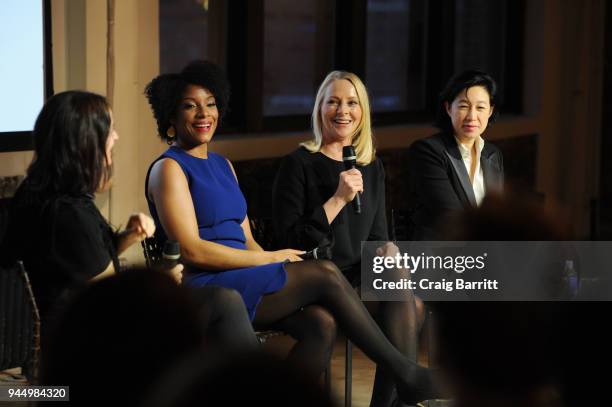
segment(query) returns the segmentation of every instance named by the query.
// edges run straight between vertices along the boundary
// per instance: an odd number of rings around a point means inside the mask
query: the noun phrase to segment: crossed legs
[[[257,310],[254,321],[256,325],[271,325],[286,318],[305,306],[316,304],[322,307],[330,313],[347,336],[373,360],[391,374],[396,380],[400,394],[405,401],[419,401],[430,397],[432,392],[429,372],[412,361],[391,344],[372,318],[351,286],[333,263],[328,261],[306,261],[287,264],[287,283],[279,292],[264,296]]]

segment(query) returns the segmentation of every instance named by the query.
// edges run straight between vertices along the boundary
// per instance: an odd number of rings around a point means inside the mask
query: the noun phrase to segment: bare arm
[[[154,221],[148,216],[142,213],[135,213],[130,216],[125,229],[118,234],[117,250],[118,255],[122,253],[134,243],[138,243],[149,237],[153,236],[155,229]]]
[[[248,250],[263,251],[263,249],[255,240],[252,234],[252,231],[250,227],[250,222],[248,216],[245,216],[245,219],[241,225],[242,228],[245,234],[246,239],[246,243],[245,243]]]
[[[168,237],[180,241],[182,259],[187,263],[200,268],[219,270],[255,266],[282,261],[286,259],[297,260],[298,251],[290,251],[290,250],[271,252],[256,250],[252,243],[248,250],[239,250],[201,239],[198,232],[197,221],[193,203],[186,178],[178,163],[171,159],[162,159],[153,166],[149,180],[149,190],[150,196],[154,203],[162,225]],[[248,218],[244,218],[243,229],[246,222],[248,228]],[[251,241],[253,236],[248,229]]]
[[[111,260],[108,265],[104,271],[98,274],[89,280],[89,281],[94,282],[113,275],[116,273],[113,264]]]
[[[248,250],[263,251],[263,248],[257,243],[253,237],[249,219],[247,214],[244,220],[241,224],[241,228],[243,229],[245,235],[246,241],[245,243]],[[237,177],[233,166],[229,160],[227,160],[227,164],[228,163],[237,182]]]

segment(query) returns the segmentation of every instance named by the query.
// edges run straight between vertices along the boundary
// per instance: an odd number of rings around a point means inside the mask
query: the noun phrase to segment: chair
[[[29,279],[22,262],[18,261],[12,267],[0,269],[0,370],[16,367],[22,367],[22,371],[30,383],[35,383],[38,376],[40,349],[40,314],[33,293]]]

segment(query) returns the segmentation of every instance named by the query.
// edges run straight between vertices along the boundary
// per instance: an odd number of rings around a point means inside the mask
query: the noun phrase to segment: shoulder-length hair
[[[490,105],[494,110],[488,122],[490,124],[494,123],[499,113],[497,108],[498,102],[498,87],[494,79],[486,72],[475,70],[466,70],[451,77],[440,94],[438,99],[435,126],[452,135],[454,131],[451,119],[448,115],[446,108],[445,103],[452,104],[458,94],[465,90],[475,86],[480,86],[486,89],[490,98]]]
[[[371,124],[371,112],[369,100],[366,88],[358,76],[350,72],[344,71],[332,71],[326,77],[321,84],[317,92],[311,120],[314,138],[310,140],[299,144],[312,153],[320,151],[323,139],[322,130],[322,126],[321,109],[327,89],[334,81],[344,79],[349,81],[355,88],[358,97],[362,112],[362,118],[352,138],[352,143],[355,148],[357,158],[357,162],[361,165],[366,165],[372,162],[375,158],[375,149]]]
[[[29,187],[47,194],[66,194],[70,195],[93,194],[103,185],[110,180],[112,173],[111,165],[107,162],[106,151],[106,144],[111,128],[110,106],[103,96],[84,91],[67,91],[55,95],[46,102],[37,118],[33,132],[34,146],[34,158],[27,171],[27,180]]]

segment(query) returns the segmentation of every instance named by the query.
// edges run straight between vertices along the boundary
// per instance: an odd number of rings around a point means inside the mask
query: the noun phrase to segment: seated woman
[[[210,62],[193,62],[179,74],[165,74],[154,78],[145,91],[156,119],[160,137],[172,145],[151,165],[145,189],[151,212],[157,224],[160,239],[170,238],[180,241],[182,257],[186,263],[185,283],[192,286],[219,285],[236,289],[240,292],[256,327],[278,326],[299,339],[290,356],[310,367],[312,373],[320,373],[328,361],[332,346],[334,321],[370,357],[385,368],[395,378],[401,398],[411,402],[431,398],[434,394],[430,372],[416,364],[391,345],[367,311],[352,287],[334,264],[328,261],[300,261],[301,251],[291,249],[264,251],[253,239],[246,213],[246,205],[230,162],[209,150],[209,144],[228,104],[229,86],[221,69]]]
[[[361,269],[361,241],[388,241],[388,236],[385,209],[385,174],[382,162],[376,156],[371,126],[370,107],[366,88],[355,74],[343,71],[333,71],[327,75],[318,90],[312,115],[313,139],[303,143],[299,149],[283,159],[275,181],[273,202],[278,239],[284,244],[304,250],[311,250],[333,240],[332,260],[353,285],[359,285]],[[374,311],[383,331],[392,343],[406,356],[416,361],[416,339],[418,328],[415,299],[411,292],[406,291],[404,301],[392,301],[367,304]],[[381,369],[377,369],[371,406],[386,406],[391,403],[394,386],[393,378]],[[357,167],[346,171],[343,164],[343,146],[355,146]],[[362,211],[358,215],[350,204],[360,193]],[[417,300],[421,311],[423,301]]]
[[[116,232],[101,215],[94,202],[94,193],[110,188],[112,172],[112,148],[119,137],[113,125],[112,112],[104,97],[84,91],[68,91],[56,95],[49,99],[36,120],[34,131],[35,157],[28,170],[27,177],[19,187],[11,204],[10,220],[2,251],[2,259],[9,261],[22,260],[29,274],[43,322],[42,326],[46,329],[49,321],[75,292],[83,288],[89,281],[114,274],[119,268],[118,256],[131,245],[153,235],[156,226],[151,218],[141,213],[130,216],[124,231]],[[256,345],[256,338],[244,309],[234,305],[241,304],[241,298],[233,291],[219,288],[205,296],[200,295],[197,302],[204,329],[210,328],[210,335],[224,336],[227,343],[240,347]],[[182,265],[170,270],[175,280],[180,280]]]
[[[409,172],[409,191],[411,240],[435,240],[440,237],[439,226],[447,215],[472,207],[479,206],[485,194],[502,192],[504,179],[503,159],[500,149],[481,138],[489,123],[493,123],[497,115],[497,86],[492,77],[484,72],[469,70],[452,77],[440,95],[436,124],[441,129],[440,133],[415,142],[410,148],[408,164]]]
[[[34,293],[44,321],[56,304],[66,297],[72,290],[80,288],[89,280],[109,275],[119,268],[118,255],[132,245],[153,234],[155,227],[151,218],[141,213],[130,216],[124,231],[114,231],[95,206],[94,193],[108,189],[111,184],[112,164],[111,150],[119,137],[114,127],[110,108],[104,97],[89,92],[67,91],[56,95],[49,99],[38,116],[34,129],[34,158],[28,169],[26,177],[11,202],[10,219],[4,244],[6,259],[23,261],[32,283]]]

